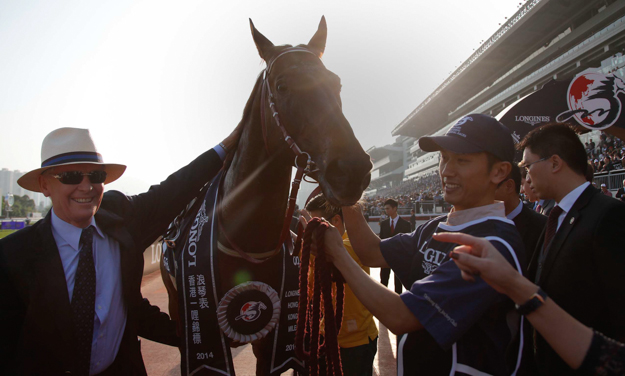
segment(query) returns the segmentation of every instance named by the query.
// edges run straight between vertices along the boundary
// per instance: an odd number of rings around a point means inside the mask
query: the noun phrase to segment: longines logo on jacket
[[[423,270],[425,274],[429,275],[437,269],[445,258],[446,253],[427,247],[429,243],[424,243],[419,252],[423,254],[423,259],[422,264]]]

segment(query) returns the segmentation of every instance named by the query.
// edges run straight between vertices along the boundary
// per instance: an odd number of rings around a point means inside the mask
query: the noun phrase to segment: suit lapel
[[[51,212],[43,220],[41,225],[38,229],[38,240],[34,246],[35,256],[33,259],[34,264],[35,275],[38,280],[38,287],[41,294],[38,298],[44,301],[41,306],[51,313],[58,328],[58,332],[67,346],[71,346],[74,342],[72,314],[67,284],[63,267],[59,252],[54,238],[52,233],[51,222]]]
[[[586,190],[584,190],[565,217],[560,227],[556,233],[551,243],[548,247],[547,254],[539,280],[539,285],[543,283],[547,278],[560,251],[570,232],[579,222],[581,215],[581,211],[588,203],[591,197],[596,193],[593,187],[589,186]],[[540,239],[544,240],[544,232]]]

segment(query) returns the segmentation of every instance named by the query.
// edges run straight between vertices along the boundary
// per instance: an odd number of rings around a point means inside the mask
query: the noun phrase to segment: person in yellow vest
[[[373,316],[355,296],[348,284],[345,284],[344,316],[338,338],[344,376],[364,376],[373,374],[373,363],[377,350],[378,331]],[[326,200],[322,193],[321,194],[314,197],[306,206],[306,211],[301,214],[325,219],[338,229],[343,238],[343,245],[351,256],[366,273],[370,273],[369,267],[363,265],[353,250],[344,227],[341,208],[332,207]]]

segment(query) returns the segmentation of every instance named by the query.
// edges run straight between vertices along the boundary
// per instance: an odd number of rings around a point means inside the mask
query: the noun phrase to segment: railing
[[[424,200],[426,201],[416,202],[398,207],[398,214],[402,216],[408,216],[411,214],[411,210],[414,209],[417,215],[440,214],[449,212],[451,205],[443,200]],[[623,187],[623,182],[625,179],[625,169],[620,169],[609,172],[596,173],[594,176],[593,181],[598,188],[605,183],[608,190],[617,190]],[[383,209],[371,208],[367,214],[371,216],[379,216],[385,214]]]
[[[597,173],[594,175],[593,182],[596,183],[597,187],[601,187],[601,184],[605,184],[608,190],[617,190],[623,187],[623,180],[625,180],[625,169],[621,169],[619,170],[615,170],[608,173],[607,172]]]
[[[425,200],[427,201],[416,202],[398,207],[398,214],[402,216],[407,216],[411,215],[411,210],[415,210],[416,215],[438,214],[447,213],[452,206],[443,200],[438,201],[432,200]],[[377,216],[384,215],[384,209],[371,208],[367,214],[371,216]]]

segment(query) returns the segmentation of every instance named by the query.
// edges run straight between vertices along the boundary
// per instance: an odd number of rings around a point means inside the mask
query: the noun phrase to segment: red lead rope
[[[318,376],[319,368],[318,357],[325,349],[327,362],[327,376],[343,375],[338,341],[338,337],[343,317],[344,293],[344,280],[339,271],[330,263],[326,259],[324,241],[325,231],[329,228],[329,224],[318,218],[313,218],[308,224],[304,233],[300,270],[298,318],[295,344],[296,352],[300,358],[308,361],[310,376]],[[316,248],[316,255],[314,265],[314,284],[312,297],[308,297],[308,281],[311,246],[314,241]],[[322,318],[325,319],[325,342],[320,344],[320,323]],[[336,312],[333,303],[332,282],[336,282]],[[321,302],[322,298],[324,307],[323,318],[321,310]]]

